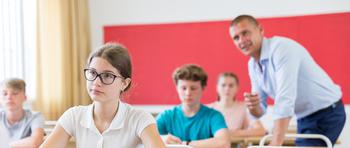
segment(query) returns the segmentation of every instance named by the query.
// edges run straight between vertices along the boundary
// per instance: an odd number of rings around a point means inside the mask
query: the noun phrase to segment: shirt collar
[[[113,120],[112,121],[111,126],[110,124],[110,129],[119,129],[123,127],[124,126],[124,122],[126,118],[126,114],[127,108],[128,107],[127,104],[123,103],[124,102],[119,101],[119,106],[118,111]]]
[[[119,129],[123,127],[124,126],[125,114],[127,109],[127,105],[124,103],[120,101],[119,102],[119,106],[118,111],[111,123],[109,128],[110,130],[115,129]],[[83,116],[81,121],[80,122],[81,126],[82,126],[89,129],[93,130],[96,128],[94,124],[93,113],[94,103],[93,103],[89,105],[87,110],[85,114]]]
[[[85,114],[83,114],[82,120],[80,122],[81,126],[86,127],[84,128],[92,129],[94,124],[93,117],[93,108],[94,104],[90,104],[88,107],[87,112],[86,110]]]
[[[261,51],[260,56],[260,62],[262,62],[266,60],[268,60],[269,56],[268,58],[269,53],[269,49],[268,42],[269,42],[267,38],[264,37],[262,43]]]
[[[199,110],[195,113],[196,114],[191,117],[187,117],[185,114],[184,110],[183,109],[183,105],[182,104],[178,106],[179,109],[182,113],[183,117],[187,118],[188,119],[193,119],[197,117],[197,116],[201,116],[201,114],[203,111],[204,105],[202,104],[200,104],[200,106]]]
[[[22,124],[22,122],[25,122],[23,121],[27,119],[24,118],[28,118],[26,117],[31,116],[31,112],[29,110],[25,109],[23,109],[23,117],[18,121],[11,125],[7,119],[7,115],[5,110],[3,110],[3,119],[5,123],[5,126],[9,128],[13,128],[17,127],[16,128]]]

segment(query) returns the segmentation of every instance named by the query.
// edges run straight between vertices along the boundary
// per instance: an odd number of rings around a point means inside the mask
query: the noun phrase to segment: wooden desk
[[[247,146],[245,142],[245,138],[243,137],[232,137],[231,140],[231,148],[235,148],[238,147],[242,148],[246,148]]]

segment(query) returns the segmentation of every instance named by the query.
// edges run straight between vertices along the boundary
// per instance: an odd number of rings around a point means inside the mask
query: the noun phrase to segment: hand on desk
[[[164,137],[164,142],[167,144],[182,144],[182,143],[181,139],[173,135],[169,134],[165,136]]]

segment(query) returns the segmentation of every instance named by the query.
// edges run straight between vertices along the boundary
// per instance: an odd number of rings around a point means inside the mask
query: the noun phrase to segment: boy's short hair
[[[173,74],[173,80],[177,86],[178,80],[184,80],[199,81],[201,82],[201,86],[204,88],[207,84],[207,80],[208,78],[207,74],[201,67],[194,64],[186,64],[176,69]]]
[[[1,84],[1,88],[9,88],[14,89],[16,90],[25,92],[25,90],[26,84],[24,80],[17,78],[8,78],[10,79],[5,79]]]

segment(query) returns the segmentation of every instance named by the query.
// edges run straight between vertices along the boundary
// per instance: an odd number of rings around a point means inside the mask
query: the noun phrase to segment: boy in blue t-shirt
[[[188,64],[177,68],[173,74],[173,79],[176,85],[177,92],[182,103],[172,109],[162,112],[157,118],[157,123],[158,129],[166,144],[185,144],[190,146],[203,148],[208,147],[212,148],[219,147],[230,147],[229,133],[224,118],[221,113],[213,109],[207,107],[201,104],[200,101],[202,94],[207,82],[207,74],[201,67],[192,64]]]
[[[23,103],[26,101],[27,97],[25,93],[25,84],[24,80],[16,78],[10,78],[5,80],[0,83],[0,88],[1,92],[0,99],[0,103],[4,109],[2,111],[0,108],[0,125],[3,129],[7,130],[1,132],[8,135],[1,135],[8,139],[7,142],[9,147],[39,147],[43,141],[44,135],[44,128],[43,130],[44,123],[44,118],[41,113],[31,111],[23,108]],[[2,147],[4,145],[0,145]]]

